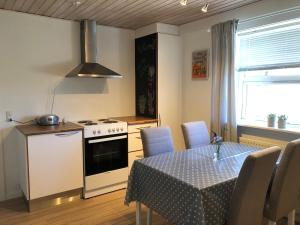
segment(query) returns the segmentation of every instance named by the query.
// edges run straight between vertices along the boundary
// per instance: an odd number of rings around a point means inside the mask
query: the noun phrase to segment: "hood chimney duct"
[[[80,33],[81,55],[81,64],[76,67],[70,72],[65,77],[80,77],[103,78],[120,78],[123,76],[97,63],[97,28],[96,21],[84,20],[80,22]]]

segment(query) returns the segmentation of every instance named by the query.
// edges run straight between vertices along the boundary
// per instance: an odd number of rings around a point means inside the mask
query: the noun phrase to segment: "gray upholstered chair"
[[[227,225],[261,225],[263,220],[263,212],[267,190],[274,170],[276,166],[276,162],[280,153],[280,147],[272,147],[259,151],[255,152],[249,155],[244,162],[235,185],[232,197],[230,209],[228,216],[228,221]]]
[[[174,148],[171,131],[169,127],[157,127],[155,128],[146,128],[141,130],[141,137],[143,146],[144,156],[147,157],[156,155],[169,152],[173,152]]]
[[[264,212],[264,216],[269,220],[269,225],[276,225],[276,221],[288,215],[288,225],[295,225],[295,209],[300,207],[300,175],[299,177],[300,169],[300,139],[298,139],[289,143],[283,153],[282,157],[275,174],[272,184],[270,194],[267,199]]]
[[[143,147],[144,156],[147,157],[174,151],[174,147],[172,137],[171,129],[168,127],[157,127],[153,128],[145,128],[141,130],[141,136]],[[149,208],[147,211],[147,225],[151,225],[152,223],[152,210]]]
[[[197,121],[195,122],[191,122],[185,123],[181,125],[185,143],[187,149],[198,147],[203,146],[201,145],[206,145],[210,144],[210,137],[208,132],[207,127],[204,121]]]

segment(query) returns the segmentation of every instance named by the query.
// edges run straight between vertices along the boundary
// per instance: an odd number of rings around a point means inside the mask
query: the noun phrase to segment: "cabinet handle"
[[[160,128],[161,124],[161,115],[159,113],[159,118],[158,125]]]
[[[106,171],[108,172],[103,172],[104,174],[108,174],[112,172],[110,171]]]
[[[141,139],[141,137],[136,137],[136,139]]]
[[[55,134],[55,136],[60,137],[65,137],[73,135],[78,133],[81,131],[76,131],[72,132],[64,133],[59,133]]]
[[[136,129],[141,130],[147,128],[151,128],[151,126],[146,126],[144,127],[138,128]]]

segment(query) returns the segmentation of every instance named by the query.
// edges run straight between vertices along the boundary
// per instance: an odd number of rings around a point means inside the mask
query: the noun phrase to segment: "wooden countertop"
[[[70,122],[64,123],[66,124],[59,123],[59,125],[51,126],[40,126],[35,124],[27,125],[19,125],[15,127],[20,131],[20,132],[26,136],[37,135],[44,134],[48,134],[55,133],[72,131],[81,130],[83,129],[83,127],[79,125]]]
[[[123,117],[115,117],[111,119],[114,119],[126,122],[129,124],[127,125],[133,125],[149,123],[154,123],[158,122],[158,119],[144,117],[138,116],[127,116]]]

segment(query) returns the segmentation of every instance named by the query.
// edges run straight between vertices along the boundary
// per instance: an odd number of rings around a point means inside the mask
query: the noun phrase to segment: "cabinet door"
[[[140,133],[131,133],[133,134],[128,134],[128,152],[134,152],[132,151],[142,150],[143,148],[142,144],[141,137]]]
[[[136,116],[143,116],[153,118],[157,118],[157,33],[138,38],[135,41],[135,82],[136,104]]]
[[[158,36],[158,112],[160,116],[162,125],[164,126],[168,126],[172,129],[172,133],[174,142],[176,149],[183,149],[183,138],[180,125],[182,116],[181,94],[182,90],[181,89],[182,85],[181,78],[181,72],[182,70],[180,61],[182,56],[180,44],[180,36],[168,35],[159,33]]]
[[[146,128],[157,127],[157,123],[156,122],[154,123],[148,123],[136,125],[129,125],[128,128],[128,133],[139,133],[142,129]]]
[[[141,159],[145,156],[143,156],[143,151],[137,151],[135,152],[130,152],[129,155],[128,159],[129,159],[128,163],[129,173],[130,173],[132,165],[135,159],[136,160]]]
[[[141,138],[140,131],[145,128],[156,127],[157,127],[157,123],[145,123],[147,124],[133,125],[128,126],[128,152],[131,152],[141,150],[143,149],[142,142]]]
[[[31,136],[28,137],[28,147],[29,169],[29,180],[30,200],[34,199],[83,187],[83,154],[82,131],[73,131],[69,132]]]

